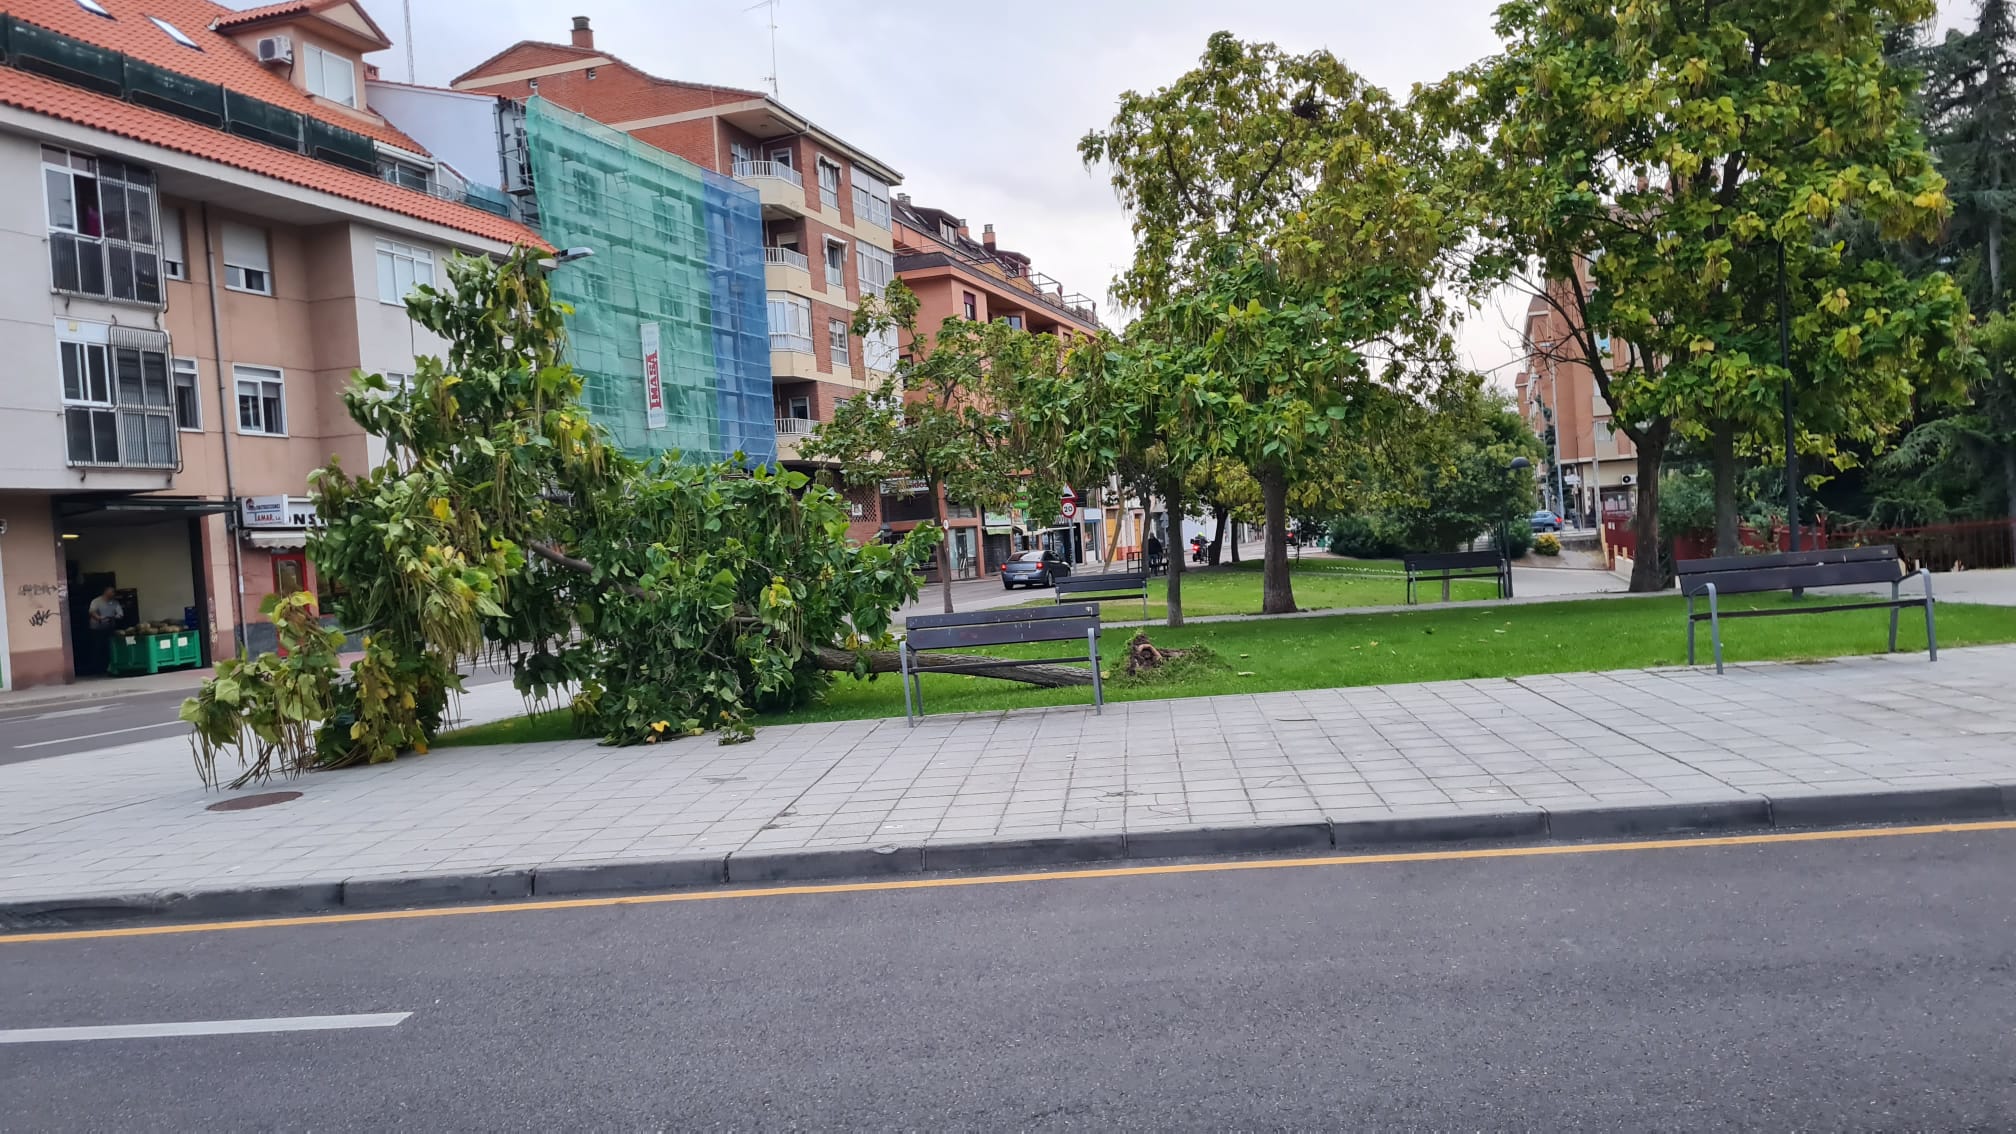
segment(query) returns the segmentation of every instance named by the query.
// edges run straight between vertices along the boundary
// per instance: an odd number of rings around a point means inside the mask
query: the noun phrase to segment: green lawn
[[[1316,610],[1405,604],[1405,584],[1399,560],[1351,560],[1325,557],[1291,561],[1296,604],[1304,610]],[[1191,568],[1183,574],[1183,606],[1186,617],[1259,613],[1261,602],[1261,564],[1255,560],[1213,568]],[[1451,598],[1458,601],[1497,598],[1496,583],[1486,580],[1458,580],[1451,584]],[[1149,580],[1149,619],[1165,619],[1166,578]],[[1139,620],[1142,616],[1139,603],[1116,601],[1105,606],[1106,617],[1113,621]],[[1423,583],[1418,597],[1423,603],[1441,601],[1440,583]],[[1026,592],[1042,596],[1020,605],[1047,606],[1056,601],[1048,589]],[[1088,577],[1098,577],[1098,568],[1087,568]]]
[[[1171,683],[1108,683],[1109,700],[1131,700],[1675,665],[1686,662],[1684,600],[1670,595],[1523,605],[1217,623],[1149,632],[1164,647],[1210,646],[1225,666]],[[1886,640],[1887,613],[1863,611],[1778,619],[1741,619],[1724,623],[1725,657],[1734,661],[1817,658],[1882,652]],[[932,713],[1087,703],[1089,688],[1037,689],[980,677],[927,675],[922,681],[925,704]],[[770,724],[894,716],[903,713],[902,689],[894,675],[867,681],[844,678],[835,684],[821,704],[765,718]],[[2016,642],[2016,608],[1942,603],[1937,610],[1942,646]],[[485,726],[441,738],[444,744],[547,740],[570,735],[564,710],[532,721]],[[1906,610],[1901,616],[1900,651],[1924,650],[1923,619]],[[1796,605],[1789,596],[1756,596],[1728,602],[1725,609]],[[1064,651],[1039,646],[988,651],[1006,655],[1037,656]],[[1129,630],[1109,634],[1104,646],[1116,659]],[[1706,625],[1699,628],[1701,660],[1710,658]],[[1802,600],[1815,605],[1839,599],[1835,597]]]

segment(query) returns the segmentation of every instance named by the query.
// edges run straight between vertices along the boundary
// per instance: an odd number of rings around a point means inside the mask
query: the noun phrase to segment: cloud
[[[1209,34],[1222,28],[1296,52],[1325,47],[1396,96],[1496,50],[1491,0],[1092,0],[961,6],[908,0],[781,0],[776,6],[775,68],[781,101],[904,172],[903,192],[979,224],[994,223],[1002,245],[1030,255],[1039,270],[1103,302],[1111,279],[1132,255],[1128,223],[1102,173],[1083,169],[1076,140],[1108,121],[1120,92],[1164,85],[1194,64]],[[574,13],[592,17],[599,48],[662,77],[759,89],[773,70],[768,8],[751,0],[580,0],[566,9],[536,0],[410,0],[419,82],[440,84],[521,38],[566,42]],[[1494,368],[1516,356],[1501,312],[1486,310],[1467,323],[1463,340],[1475,366]],[[392,0],[364,0],[399,47],[376,59],[389,77],[405,77],[402,11]],[[1966,0],[1942,0],[1948,23]]]

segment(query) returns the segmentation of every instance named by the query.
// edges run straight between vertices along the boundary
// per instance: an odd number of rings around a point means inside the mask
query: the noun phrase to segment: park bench
[[[1894,545],[1677,561],[1675,569],[1680,588],[1687,600],[1688,665],[1695,664],[1696,623],[1708,620],[1717,674],[1724,672],[1720,623],[1723,619],[1825,613],[1862,609],[1890,610],[1888,651],[1897,650],[1898,612],[1905,607],[1923,606],[1930,660],[1937,660],[1936,631],[1930,571],[1921,567],[1916,574],[1924,588],[1921,596],[1900,598],[1900,587],[1907,577],[1907,565]],[[1719,600],[1725,596],[1871,583],[1889,583],[1890,598],[1819,605],[1723,611]],[[1696,598],[1706,596],[1707,611],[1696,611]]]
[[[1081,603],[1043,608],[1029,608],[934,615],[916,615],[906,619],[905,636],[899,647],[899,663],[905,696],[906,720],[912,728],[923,711],[917,654],[927,650],[960,649],[998,645],[1077,641],[1085,643],[1086,653],[1080,656],[1034,659],[1005,658],[988,662],[929,667],[929,672],[944,674],[981,674],[1004,669],[1078,661],[1090,662],[1096,713],[1104,707],[1098,648],[1100,623],[1097,604]]]
[[[1434,553],[1410,553],[1403,555],[1402,563],[1406,576],[1406,602],[1410,605],[1417,603],[1417,583],[1424,581],[1441,581],[1441,601],[1450,602],[1450,582],[1455,579],[1492,579],[1496,581],[1500,598],[1510,597],[1510,562],[1498,549],[1481,551]]]
[[[1054,588],[1057,603],[1078,602],[1096,605],[1105,601],[1139,598],[1141,602],[1143,619],[1148,619],[1147,575],[1140,571],[1066,576],[1055,581]]]

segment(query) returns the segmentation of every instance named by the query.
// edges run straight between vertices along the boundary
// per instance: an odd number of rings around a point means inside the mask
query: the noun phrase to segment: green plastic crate
[[[113,636],[108,670],[118,675],[151,674],[200,662],[200,650],[193,632],[146,635],[122,632]]]

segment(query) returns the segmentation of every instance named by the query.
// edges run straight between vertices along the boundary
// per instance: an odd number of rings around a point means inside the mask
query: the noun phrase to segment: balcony
[[[164,470],[173,470],[178,466],[176,426],[172,411],[71,405],[65,407],[65,428],[69,466]]]
[[[826,376],[819,373],[811,336],[789,332],[771,331],[770,337],[772,380],[805,379],[818,379]]]
[[[766,216],[773,217],[780,215],[799,217],[818,215],[814,208],[808,203],[801,174],[790,166],[770,161],[742,161],[733,164],[734,178],[756,189]]]
[[[783,460],[798,459],[800,446],[806,437],[822,423],[812,419],[788,416],[776,418],[775,428],[779,458]]]
[[[766,290],[789,292],[800,295],[812,295],[813,289],[809,258],[795,249],[781,246],[766,246],[764,250]]]

